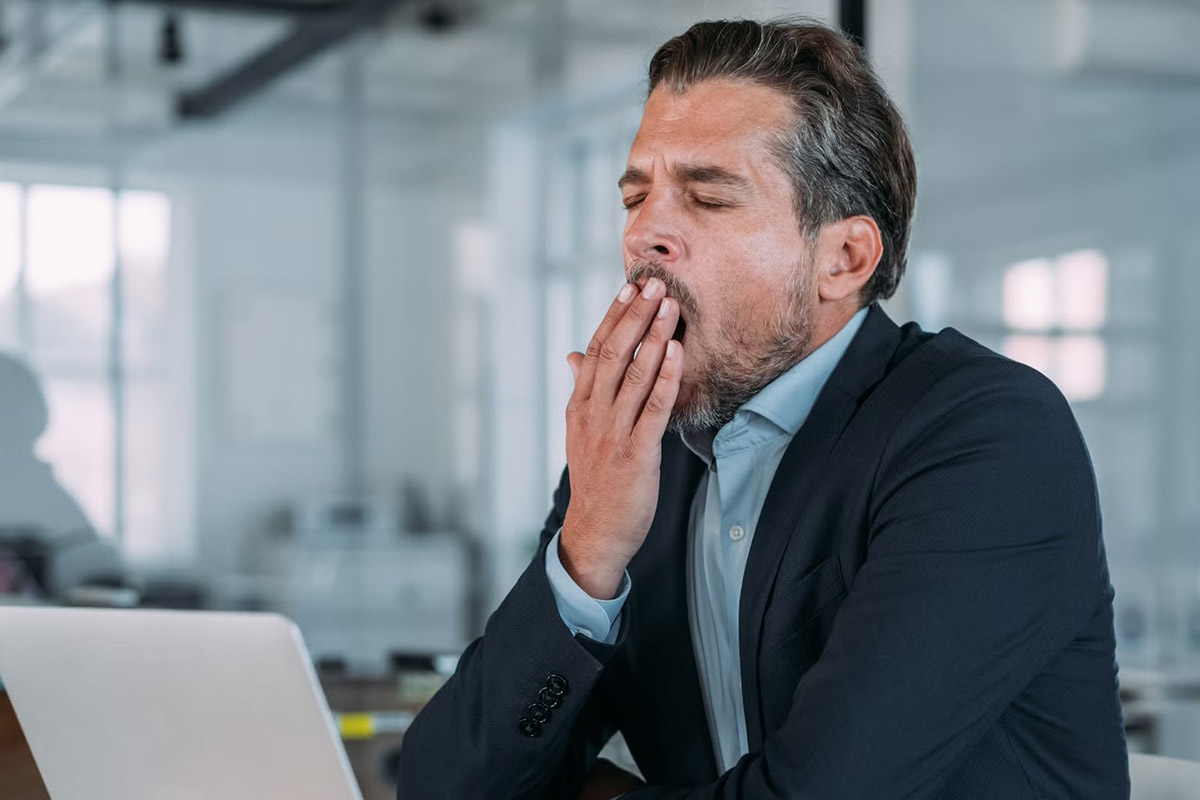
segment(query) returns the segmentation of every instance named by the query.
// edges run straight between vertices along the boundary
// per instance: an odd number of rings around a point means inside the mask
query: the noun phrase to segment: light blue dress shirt
[[[739,408],[732,420],[715,433],[684,436],[684,443],[708,465],[694,496],[689,523],[689,623],[718,770],[725,773],[748,751],[739,659],[739,600],[747,559],[760,513],[772,479],[788,444],[807,418],[819,394],[868,314],[866,308],[859,310],[837,334]],[[569,577],[558,556],[558,533],[546,550],[546,570],[561,618],[574,635],[578,633],[612,644],[619,633],[620,611],[632,586],[627,572],[617,599],[602,602],[589,596]]]

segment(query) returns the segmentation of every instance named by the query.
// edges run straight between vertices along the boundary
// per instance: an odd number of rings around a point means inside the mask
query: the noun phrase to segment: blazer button
[[[563,677],[556,674],[551,674],[546,681],[545,688],[552,694],[560,698],[566,694],[569,688],[567,680]]]
[[[536,738],[540,736],[542,731],[542,726],[538,723],[528,718],[522,718],[518,724],[518,729],[521,734],[529,738]]]
[[[540,725],[544,724],[550,721],[551,717],[551,712],[547,707],[539,703],[532,703],[527,710],[528,718]]]
[[[544,687],[539,691],[538,698],[540,703],[550,709],[557,708],[561,703],[561,698],[553,694],[549,688]]]

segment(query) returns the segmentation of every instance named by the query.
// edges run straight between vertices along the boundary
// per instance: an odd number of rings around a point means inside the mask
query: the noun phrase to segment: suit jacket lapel
[[[872,305],[866,319],[824,387],[806,420],[787,447],[770,485],[754,535],[741,588],[739,615],[740,663],[749,748],[752,752],[761,748],[763,735],[758,679],[758,652],[764,614],[781,561],[809,495],[819,480],[828,457],[854,413],[863,394],[883,377],[889,360],[900,341],[900,330],[877,305]],[[811,538],[792,544],[812,549],[811,558],[816,556],[820,542]]]

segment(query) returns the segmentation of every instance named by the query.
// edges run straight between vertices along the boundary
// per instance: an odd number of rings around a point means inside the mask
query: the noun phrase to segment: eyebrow
[[[696,164],[683,164],[674,169],[685,183],[697,183],[719,185],[737,189],[747,189],[750,185],[746,179],[736,173],[722,167],[714,165]],[[629,167],[618,181],[618,188],[623,189],[630,184],[646,184],[651,182],[650,177],[645,171],[635,167]]]

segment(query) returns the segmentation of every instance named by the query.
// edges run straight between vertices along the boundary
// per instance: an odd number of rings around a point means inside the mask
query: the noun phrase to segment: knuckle
[[[596,359],[600,354],[603,347],[603,342],[597,338],[592,338],[587,347],[585,354],[586,357]]]
[[[659,415],[669,410],[666,399],[659,392],[655,392],[646,400],[645,410],[652,415]]]
[[[621,349],[610,341],[606,341],[599,349],[599,361],[607,365],[611,365],[620,361],[622,357]]]
[[[627,369],[625,375],[627,382],[637,385],[643,384],[648,379],[648,373],[644,364],[639,360],[635,360]]]
[[[637,461],[640,454],[640,449],[632,438],[624,438],[618,445],[618,454],[622,461],[629,463]]]

